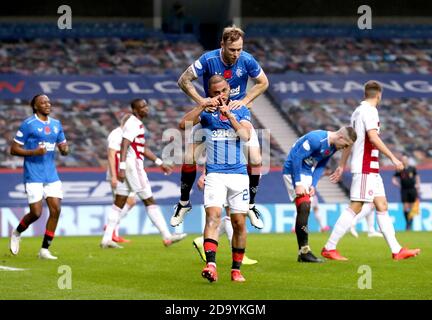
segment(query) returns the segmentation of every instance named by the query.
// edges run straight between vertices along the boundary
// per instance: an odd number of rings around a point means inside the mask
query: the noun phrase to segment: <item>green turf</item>
[[[8,250],[8,239],[0,238],[0,265],[27,269],[19,272],[0,271],[0,300],[7,299],[191,299],[272,299],[276,300],[299,299],[432,299],[432,287],[429,282],[432,277],[432,233],[402,233],[397,235],[402,245],[422,248],[422,254],[413,259],[393,261],[384,240],[380,238],[368,238],[363,233],[358,240],[348,234],[340,243],[339,250],[351,260],[346,262],[328,261],[323,264],[303,264],[296,262],[295,236],[291,234],[249,235],[247,255],[260,261],[257,265],[241,267],[247,280],[245,283],[231,283],[230,278],[230,252],[226,238],[222,239],[217,256],[218,260],[219,282],[210,283],[199,275],[203,265],[192,245],[193,235],[188,236],[184,241],[167,248],[163,247],[160,237],[155,235],[129,237],[134,241],[121,249],[99,249],[100,237],[57,237],[50,251],[60,258],[56,261],[42,261],[35,258],[42,238],[24,238],[21,244],[21,253],[12,257]],[[58,268],[63,264],[72,268],[72,290],[58,289]],[[358,280],[360,276],[357,269],[362,265],[369,265],[372,271],[372,289],[358,289]],[[329,234],[312,234],[310,238],[312,247],[317,255],[327,239]]]

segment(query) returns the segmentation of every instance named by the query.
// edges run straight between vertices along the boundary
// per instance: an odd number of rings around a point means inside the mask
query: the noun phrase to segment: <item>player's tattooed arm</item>
[[[195,87],[192,82],[193,81],[197,79],[197,77],[194,72],[193,69],[192,65],[185,70],[178,80],[178,86],[191,98],[200,105],[202,103],[204,99],[197,91]]]

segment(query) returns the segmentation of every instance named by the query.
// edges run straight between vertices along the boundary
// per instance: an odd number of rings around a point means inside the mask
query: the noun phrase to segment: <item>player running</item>
[[[351,163],[352,181],[350,192],[351,203],[349,207],[341,213],[326,244],[321,253],[323,257],[334,260],[349,260],[340,254],[336,248],[339,241],[350,228],[355,217],[362,209],[364,203],[375,203],[378,224],[391,251],[393,259],[399,260],[413,257],[420,253],[420,249],[412,249],[402,248],[396,238],[393,224],[388,213],[388,205],[382,179],[379,173],[379,151],[391,160],[397,170],[403,170],[403,164],[396,158],[379,137],[380,129],[380,123],[377,109],[382,97],[382,87],[377,81],[368,81],[364,87],[364,99],[351,116],[351,124],[357,134],[357,140],[353,146]],[[343,152],[339,166],[330,177],[331,181],[335,183],[340,180],[351,150],[350,148]]]
[[[222,75],[229,83],[231,90],[229,108],[234,109],[251,105],[252,101],[265,91],[268,86],[268,79],[264,72],[252,55],[243,50],[243,44],[244,32],[239,28],[233,25],[224,29],[221,42],[221,48],[205,53],[188,68],[181,76],[178,81],[180,88],[191,98],[200,105],[218,106],[218,100],[214,98],[204,98],[197,91],[192,82],[202,76],[205,94],[209,97],[208,82],[213,75]],[[251,139],[247,146],[249,165],[248,169],[250,201],[248,215],[253,226],[259,229],[263,228],[263,222],[260,218],[260,213],[255,206],[255,199],[261,174],[261,165],[262,159],[258,139],[255,131],[253,130]],[[181,224],[186,213],[192,209],[189,195],[196,177],[196,166],[194,156],[196,145],[185,155],[185,160],[181,172],[181,196],[170,222],[173,227]],[[250,77],[256,83],[246,92],[247,83]]]
[[[50,253],[49,248],[53,240],[55,233],[61,210],[61,199],[63,198],[62,185],[57,173],[55,162],[55,151],[56,145],[61,155],[65,156],[69,153],[69,149],[62,126],[60,121],[50,117],[51,109],[51,104],[48,96],[41,94],[34,96],[30,103],[34,114],[22,123],[11,145],[10,153],[13,155],[24,157],[24,180],[30,211],[21,220],[16,229],[12,231],[10,242],[10,250],[13,255],[17,255],[20,249],[21,233],[25,231],[30,225],[39,219],[42,213],[43,199],[45,199],[49,209],[49,217],[46,225],[46,229],[41,248],[38,255],[42,259],[47,259],[54,260],[58,258]]]
[[[311,197],[315,196],[315,192],[317,184],[331,156],[337,151],[351,146],[356,140],[356,134],[353,128],[349,127],[343,127],[336,132],[320,130],[311,131],[297,140],[290,151],[284,165],[283,172],[283,178],[290,200],[295,202],[297,214],[296,218],[295,227],[299,251],[298,254],[298,262],[324,262],[313,254],[308,243],[308,221],[311,205]]]
[[[124,125],[121,145],[119,169],[117,177],[118,182],[115,193],[116,193],[114,203],[108,217],[108,223],[101,244],[101,248],[120,248],[122,247],[112,240],[112,234],[120,219],[122,211],[131,192],[134,192],[143,202],[146,207],[147,213],[152,222],[162,235],[164,245],[168,246],[185,238],[187,234],[171,234],[165,220],[160,208],[156,203],[153,197],[151,187],[144,168],[144,157],[152,161],[163,170],[167,174],[171,174],[171,168],[163,163],[161,159],[156,157],[150,149],[145,147],[145,129],[141,119],[147,117],[149,110],[147,103],[144,99],[135,99],[131,103],[132,114]]]
[[[249,209],[249,179],[247,173],[247,163],[242,150],[242,144],[250,139],[252,127],[250,120],[250,113],[246,105],[232,111],[227,105],[230,87],[225,78],[218,74],[210,78],[208,85],[210,97],[218,97],[220,106],[212,111],[205,111],[208,104],[201,104],[185,115],[180,126],[184,126],[184,122],[190,121],[194,124],[201,123],[202,127],[201,131],[204,137],[207,150],[206,171],[207,175],[205,180],[204,195],[204,204],[206,212],[206,222],[204,232],[204,248],[207,262],[206,266],[202,271],[202,276],[211,282],[217,281],[216,256],[219,235],[218,230],[220,223],[223,205],[227,202],[230,210],[231,221],[234,231],[232,239],[232,257],[231,280],[238,282],[245,281],[240,269],[245,252],[246,244],[246,232],[245,217]]]

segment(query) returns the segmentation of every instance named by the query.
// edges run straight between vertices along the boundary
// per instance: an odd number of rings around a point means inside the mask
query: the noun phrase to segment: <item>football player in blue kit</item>
[[[243,50],[243,42],[244,32],[236,26],[231,26],[224,29],[221,42],[221,48],[205,53],[189,67],[181,76],[178,81],[179,87],[191,98],[200,105],[218,106],[218,97],[210,98],[202,97],[197,91],[192,82],[202,76],[204,86],[205,96],[209,97],[208,82],[212,76],[219,75],[226,79],[230,87],[229,106],[232,110],[251,105],[252,101],[265,91],[268,86],[268,80],[264,72],[252,55]],[[259,229],[263,228],[263,222],[260,218],[260,214],[255,205],[255,199],[261,175],[261,166],[262,158],[258,138],[254,129],[251,138],[246,147],[248,155],[248,163],[250,201],[248,215],[253,226]],[[173,227],[182,223],[185,215],[192,207],[189,198],[190,192],[196,177],[196,166],[194,152],[198,144],[192,141],[193,147],[188,150],[193,152],[186,152],[181,172],[181,196],[170,222]],[[249,78],[253,79],[255,84],[246,92],[247,83]],[[194,127],[194,131],[200,129]]]
[[[249,209],[249,178],[247,172],[247,161],[243,152],[243,144],[249,141],[253,128],[250,122],[250,112],[246,106],[233,110],[228,107],[230,86],[224,77],[220,75],[215,75],[209,79],[209,96],[218,98],[219,104],[216,108],[209,103],[200,104],[185,115],[180,123],[180,127],[184,127],[186,122],[192,122],[194,125],[200,123],[202,127],[196,134],[202,137],[207,148],[206,175],[204,191],[204,204],[206,212],[206,220],[204,232],[204,247],[207,263],[202,272],[202,276],[212,282],[218,279],[216,267],[216,254],[218,246],[219,226],[221,222],[222,209],[225,203],[228,203],[231,221],[234,230],[232,240],[232,260],[231,277],[232,281],[241,282],[246,281],[239,270],[245,253],[246,243],[246,216]]]
[[[283,178],[290,200],[295,202],[297,214],[295,225],[295,230],[299,249],[298,258],[298,262],[323,262],[322,260],[313,255],[308,243],[308,221],[311,205],[310,197],[314,196],[316,192],[316,186],[331,156],[338,150],[344,149],[352,145],[357,140],[357,135],[352,127],[343,127],[336,132],[330,131],[318,130],[312,131],[298,139],[294,144],[288,155],[283,168]]]
[[[69,153],[69,149],[62,126],[59,120],[49,117],[51,110],[51,104],[49,99],[46,95],[38,94],[31,101],[31,105],[34,114],[23,122],[16,134],[11,146],[11,154],[14,155],[24,157],[24,182],[29,204],[30,210],[21,220],[16,229],[12,231],[10,243],[10,250],[13,255],[17,255],[20,247],[21,235],[32,223],[39,219],[42,213],[43,198],[45,199],[49,209],[49,217],[46,225],[46,229],[41,248],[39,252],[39,258],[55,260],[58,257],[53,256],[48,249],[54,237],[61,209],[61,199],[63,198],[62,185],[57,173],[55,162],[55,149],[57,147],[61,155],[65,156]]]

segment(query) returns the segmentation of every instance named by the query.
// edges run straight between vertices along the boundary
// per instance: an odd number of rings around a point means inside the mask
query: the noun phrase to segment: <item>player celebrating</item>
[[[206,211],[206,222],[204,232],[204,246],[207,264],[202,271],[202,276],[212,282],[218,279],[216,267],[216,253],[218,246],[218,228],[220,224],[223,205],[227,202],[230,209],[231,222],[234,230],[232,241],[232,259],[231,280],[239,282],[246,281],[239,270],[245,253],[246,243],[246,235],[245,216],[248,211],[249,198],[248,181],[246,162],[242,149],[242,142],[250,139],[252,126],[250,122],[250,113],[246,106],[231,111],[227,105],[230,87],[225,78],[218,74],[210,78],[208,85],[210,97],[219,97],[220,107],[214,111],[206,112],[207,103],[201,104],[185,115],[180,125],[184,127],[184,122],[191,121],[195,124],[201,123],[203,129],[207,151],[206,171],[207,175],[205,180],[204,195],[204,204]]]
[[[108,162],[107,179],[110,183],[112,190],[113,197],[115,198],[115,190],[117,186],[118,182],[117,178],[118,170],[118,166],[120,159],[120,154],[123,131],[122,129],[125,123],[129,118],[132,114],[127,114],[122,117],[120,122],[120,126],[111,131],[107,138],[108,142],[107,155]],[[119,236],[119,231],[118,231],[120,222],[136,204],[135,193],[132,192],[128,197],[126,203],[121,212],[118,223],[114,230],[112,237],[112,241],[119,243],[127,243],[131,241]]]
[[[295,228],[299,250],[298,257],[298,262],[323,262],[313,254],[308,243],[308,221],[311,205],[310,197],[314,197],[317,184],[331,156],[338,150],[346,148],[352,145],[356,140],[356,134],[353,128],[349,127],[343,127],[336,132],[320,130],[313,131],[299,138],[294,144],[289,153],[283,169],[283,177],[288,193],[290,200],[295,202],[297,214]]]
[[[403,170],[403,165],[393,154],[382,141],[379,136],[380,130],[380,124],[377,108],[382,98],[382,87],[377,81],[369,81],[365,84],[364,91],[365,100],[356,108],[351,117],[351,125],[355,128],[358,138],[352,148],[353,153],[351,162],[352,182],[350,192],[351,204],[340,216],[325,246],[322,250],[322,256],[329,259],[338,260],[349,260],[339,254],[336,248],[337,244],[351,226],[354,218],[362,209],[364,203],[375,203],[378,224],[385,239],[391,250],[393,259],[398,260],[413,257],[420,253],[420,249],[410,249],[402,248],[396,239],[394,227],[388,213],[388,205],[382,179],[379,173],[379,152],[381,152],[391,160],[397,170]],[[351,150],[350,148],[343,152],[339,166],[330,177],[331,181],[335,183],[340,179]]]
[[[20,249],[21,233],[25,231],[30,225],[40,218],[42,211],[43,199],[45,199],[49,209],[49,217],[46,225],[46,229],[41,248],[39,252],[39,258],[53,260],[58,259],[50,253],[49,248],[53,240],[61,209],[61,199],[63,198],[62,185],[57,173],[55,162],[55,151],[56,145],[61,155],[66,156],[69,152],[69,148],[60,121],[50,117],[51,109],[51,104],[48,96],[41,94],[37,94],[31,101],[31,105],[34,114],[23,122],[16,134],[11,146],[10,154],[24,157],[24,181],[30,209],[30,212],[23,217],[16,229],[12,231],[10,242],[10,250],[13,255],[17,255]]]
[[[231,90],[229,107],[233,110],[245,105],[249,107],[253,100],[265,91],[268,86],[268,80],[264,72],[252,55],[243,50],[243,42],[244,32],[235,26],[224,28],[221,43],[221,48],[205,53],[181,75],[177,83],[185,93],[200,105],[218,106],[218,100],[214,98],[203,98],[197,91],[192,82],[199,77],[203,79],[205,94],[209,97],[208,82],[213,75],[222,75],[229,83]],[[250,204],[248,214],[252,224],[257,228],[262,229],[263,225],[259,212],[255,206],[255,196],[257,192],[260,178],[261,154],[258,139],[254,130],[247,148],[249,163],[248,173],[249,177]],[[196,166],[193,155],[185,155],[185,163],[182,167],[181,176],[181,198],[175,208],[175,212],[171,219],[171,226],[177,226],[182,222],[186,213],[190,211],[192,207],[189,199],[189,195],[196,177]],[[246,93],[247,82],[250,76],[255,82],[254,86]],[[190,148],[193,154],[195,148]]]
[[[118,183],[116,188],[116,192],[115,200],[108,218],[108,223],[101,244],[101,248],[122,248],[112,240],[112,234],[120,219],[122,211],[131,192],[134,192],[143,202],[146,207],[148,215],[153,223],[159,230],[163,238],[164,245],[168,246],[185,238],[187,234],[171,234],[166,223],[159,206],[155,202],[152,193],[151,187],[144,169],[144,157],[154,162],[167,174],[171,174],[171,168],[165,165],[162,160],[156,157],[150,149],[144,147],[145,143],[144,135],[145,131],[142,121],[148,114],[149,108],[145,100],[141,99],[136,99],[131,102],[132,114],[124,125],[121,145],[119,169],[117,177]]]

